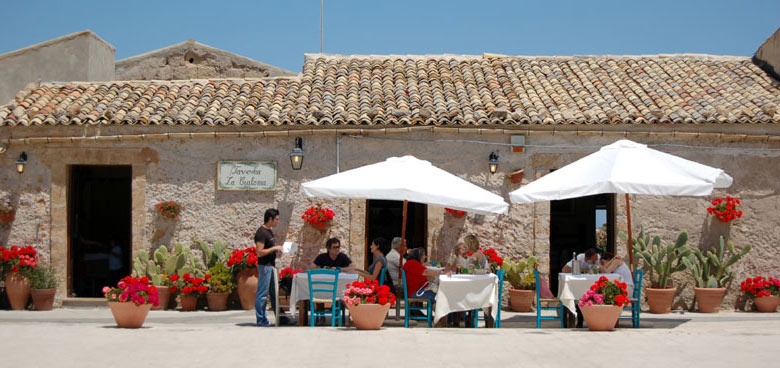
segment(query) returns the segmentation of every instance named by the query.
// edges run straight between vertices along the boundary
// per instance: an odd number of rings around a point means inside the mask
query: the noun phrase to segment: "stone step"
[[[97,298],[88,298],[64,298],[62,301],[62,308],[108,308],[106,301],[106,299],[101,297]]]

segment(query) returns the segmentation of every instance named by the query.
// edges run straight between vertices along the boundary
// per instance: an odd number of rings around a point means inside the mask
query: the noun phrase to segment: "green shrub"
[[[211,293],[231,293],[235,287],[233,280],[233,276],[229,269],[223,264],[217,264],[209,268],[210,279],[208,281]]]
[[[28,278],[31,284],[32,289],[46,289],[57,288],[59,281],[59,277],[55,268],[47,263],[41,263],[28,274]]]

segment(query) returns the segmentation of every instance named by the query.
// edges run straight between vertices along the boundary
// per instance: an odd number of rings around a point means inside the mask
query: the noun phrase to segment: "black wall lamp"
[[[300,170],[302,167],[304,156],[302,149],[302,137],[295,137],[295,148],[291,151],[290,155],[291,165],[293,170]]]
[[[26,152],[22,152],[16,162],[16,169],[19,174],[23,174],[27,159],[27,155]]]
[[[497,170],[498,166],[498,161],[499,157],[495,152],[491,152],[489,158],[489,170],[491,174],[495,174]]]

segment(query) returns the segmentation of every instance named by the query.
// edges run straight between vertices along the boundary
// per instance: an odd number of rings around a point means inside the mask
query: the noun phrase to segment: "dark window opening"
[[[403,201],[379,200],[367,200],[366,234],[365,255],[364,267],[367,268],[373,261],[373,257],[370,251],[370,245],[373,239],[377,237],[382,237],[391,242],[394,237],[400,237],[402,231]],[[426,247],[427,243],[426,239],[427,229],[427,205],[408,201],[407,212],[407,225],[406,232],[407,248]]]

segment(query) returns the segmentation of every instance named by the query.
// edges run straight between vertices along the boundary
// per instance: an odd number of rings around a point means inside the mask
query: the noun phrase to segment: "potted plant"
[[[728,222],[740,218],[743,213],[741,209],[741,201],[730,196],[726,196],[725,198],[717,198],[712,201],[712,206],[707,209],[708,213],[716,216],[721,222]]]
[[[672,284],[671,275],[683,270],[687,267],[683,261],[692,252],[687,244],[688,234],[686,230],[681,231],[673,244],[662,245],[660,237],[656,236],[651,240],[650,235],[645,233],[643,226],[639,234],[633,241],[633,247],[634,257],[642,260],[646,273],[650,275],[651,287],[645,288],[650,313],[661,314],[670,313],[673,300],[677,290]],[[624,233],[619,233],[622,238],[627,239]]]
[[[48,311],[52,310],[56,293],[56,287],[58,286],[59,278],[56,269],[49,264],[41,264],[30,272],[29,277],[31,288],[31,293],[33,301],[34,309],[38,311]]]
[[[208,307],[209,311],[223,311],[227,309],[227,300],[235,285],[233,281],[233,276],[230,271],[225,265],[220,263],[213,266],[209,269],[210,278],[208,280],[208,284],[209,288],[207,296]]]
[[[143,324],[148,313],[152,306],[159,303],[157,288],[153,285],[149,285],[149,279],[146,277],[136,278],[127,276],[118,282],[117,287],[104,287],[103,292],[112,313],[119,328],[140,328]]]
[[[211,277],[208,273],[203,277],[192,277],[189,273],[185,273],[181,278],[182,284],[181,289],[181,311],[195,311],[197,307],[198,298],[208,292],[209,288],[208,281]]]
[[[15,218],[16,206],[11,196],[7,195],[0,198],[0,221],[4,224],[8,224],[12,222]]]
[[[616,324],[624,306],[629,304],[628,294],[626,289],[627,284],[616,280],[611,281],[602,275],[581,298],[578,304],[582,312],[589,330],[594,331],[609,331],[613,330]]]
[[[464,216],[465,216],[466,213],[467,212],[449,208],[445,208],[445,211],[450,214],[455,218],[460,218]]]
[[[133,277],[147,277],[153,285],[157,287],[158,294],[160,301],[159,305],[152,308],[154,310],[162,310],[168,307],[171,295],[175,297],[176,293],[181,287],[179,280],[181,275],[185,273],[193,274],[195,270],[203,269],[197,256],[191,254],[190,249],[183,247],[181,243],[176,243],[170,253],[166,246],[160,246],[155,250],[151,260],[146,251],[140,251],[133,261]]]
[[[363,282],[357,281],[347,285],[347,287],[343,294],[343,301],[350,313],[350,317],[355,324],[357,329],[366,330],[376,330],[380,329],[388,313],[390,306],[395,304],[395,296],[387,285],[379,285],[378,280],[367,280]]]
[[[2,257],[3,268],[6,272],[5,279],[5,286],[12,310],[24,310],[30,297],[31,288],[29,278],[30,274],[38,265],[38,259],[37,252],[33,246],[20,247],[16,245],[13,245],[9,248],[0,247],[0,254]]]
[[[744,292],[746,296],[752,300],[757,309],[761,312],[775,312],[780,304],[780,280],[771,277],[764,279],[761,275],[754,278],[748,278],[741,283],[740,290]]]
[[[173,201],[166,201],[155,204],[155,208],[161,217],[174,220],[179,218],[180,213],[184,210],[184,206],[181,203]]]
[[[506,174],[506,178],[509,179],[512,184],[520,184],[522,181],[524,174],[524,169],[520,169]]]
[[[700,313],[717,313],[726,291],[725,285],[733,278],[734,274],[729,268],[751,250],[750,246],[746,246],[740,249],[736,248],[731,241],[725,242],[721,235],[718,246],[715,252],[711,249],[707,251],[706,255],[699,249],[695,249],[690,255],[683,260],[691,271],[697,286],[694,290]]]
[[[531,312],[533,301],[535,294],[535,284],[536,280],[533,271],[536,261],[535,256],[530,256],[527,260],[516,262],[509,260],[504,261],[501,267],[505,272],[505,279],[510,283],[509,294],[509,301],[511,310],[515,312]]]
[[[253,310],[254,306],[257,289],[258,275],[256,249],[254,246],[249,248],[233,250],[231,255],[226,264],[236,278],[236,285],[242,309],[247,310]]]
[[[322,203],[317,203],[316,206],[312,206],[307,209],[302,216],[302,219],[316,229],[323,231],[335,216],[335,212],[328,208],[322,207]]]

